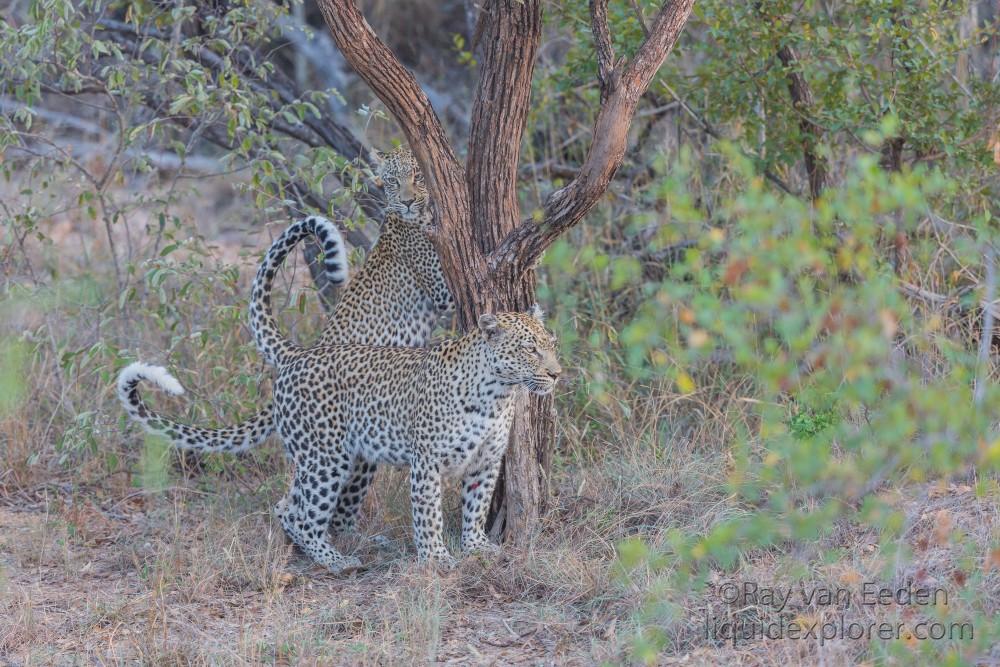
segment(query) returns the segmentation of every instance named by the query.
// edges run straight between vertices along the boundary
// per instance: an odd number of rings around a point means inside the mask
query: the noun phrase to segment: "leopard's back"
[[[319,340],[318,345],[354,344],[420,347],[426,345],[441,315],[454,306],[444,277],[439,258],[432,244],[420,228],[393,215],[386,222],[381,236],[364,264],[343,291]]]

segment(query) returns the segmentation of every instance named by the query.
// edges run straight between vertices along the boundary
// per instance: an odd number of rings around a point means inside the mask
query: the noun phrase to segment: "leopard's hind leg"
[[[357,534],[357,522],[360,509],[369,490],[377,467],[377,464],[358,459],[356,462],[353,476],[349,482],[346,489],[340,496],[331,521],[330,528],[332,534],[337,536]],[[371,542],[380,549],[385,549],[391,547],[391,541],[383,535],[370,535]]]
[[[356,460],[353,474],[344,489],[339,496],[331,521],[331,531],[335,534],[351,533],[356,531],[357,518],[362,504],[367,494],[376,470],[376,464],[361,460]]]
[[[338,574],[357,569],[361,564],[358,558],[341,555],[329,542],[327,534],[331,518],[339,498],[352,474],[350,457],[344,451],[333,454],[319,453],[319,448],[312,448],[312,456],[305,456],[296,463],[291,489],[275,509],[283,528],[293,542],[317,563]]]

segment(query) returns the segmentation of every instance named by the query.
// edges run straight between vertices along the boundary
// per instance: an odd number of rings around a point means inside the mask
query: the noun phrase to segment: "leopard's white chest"
[[[442,430],[435,439],[434,452],[442,471],[448,476],[457,477],[471,471],[488,467],[499,460],[506,448],[513,416],[511,400],[504,398],[485,405],[478,403],[466,403],[456,415],[456,419]]]

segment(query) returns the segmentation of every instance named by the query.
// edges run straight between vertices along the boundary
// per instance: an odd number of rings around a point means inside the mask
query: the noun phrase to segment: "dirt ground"
[[[371,497],[360,537],[337,541],[340,549],[359,556],[367,568],[349,576],[333,577],[292,551],[267,509],[278,494],[267,481],[203,474],[159,493],[123,492],[123,487],[74,489],[54,484],[0,496],[0,665],[148,664],[495,665],[627,665],[635,632],[635,617],[652,588],[649,579],[624,580],[613,575],[613,558],[599,555],[583,521],[570,522],[563,506],[538,542],[522,549],[507,547],[500,556],[465,558],[454,571],[440,571],[416,564],[403,509],[391,495],[394,479],[383,480]],[[999,508],[991,498],[976,498],[969,485],[928,486],[922,497],[898,495],[897,506],[910,518],[905,538],[918,555],[898,573],[902,579],[949,591],[948,606],[971,612],[961,590],[971,576],[986,590],[1000,590],[1000,550],[988,551],[1000,525]],[[920,664],[920,646],[911,639],[911,658],[857,662],[866,645],[856,642],[752,641],[735,646],[705,640],[697,617],[731,612],[709,596],[689,599],[684,618],[677,618],[672,639],[682,648],[661,654],[657,665],[789,665]],[[847,528],[830,536],[842,550],[840,559],[805,574],[788,570],[779,551],[761,552],[718,580],[814,588],[856,587],[886,566],[874,535]],[[851,618],[862,621],[913,620],[912,609],[897,607],[856,607]],[[953,530],[968,533],[985,548],[984,561],[954,552],[946,538]],[[960,642],[972,664],[993,664],[1000,648]],[[797,619],[821,618],[830,608],[800,605]],[[746,599],[738,612],[754,615],[767,610]],[[977,624],[996,617],[995,598],[988,604]]]
[[[348,544],[370,567],[347,577],[333,577],[314,567],[287,547],[277,525],[261,511],[244,514],[232,507],[222,513],[234,521],[204,518],[205,504],[219,504],[220,498],[190,499],[191,491],[177,490],[154,498],[141,494],[72,506],[52,496],[37,498],[4,498],[0,507],[0,578],[4,601],[0,608],[0,658],[9,665],[152,663],[392,664],[565,665],[616,662],[614,625],[600,629],[600,620],[571,612],[572,607],[547,605],[545,586],[540,586],[537,601],[523,596],[529,580],[514,598],[492,582],[485,571],[514,567],[515,554],[492,561],[466,559],[455,572],[435,572],[416,564],[405,539],[394,539],[381,549],[359,547],[363,538]]]

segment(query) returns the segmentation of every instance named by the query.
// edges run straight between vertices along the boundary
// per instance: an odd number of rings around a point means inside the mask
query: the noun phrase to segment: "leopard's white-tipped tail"
[[[135,361],[120,372],[118,378],[118,390],[119,398],[124,402],[128,402],[128,394],[135,386],[138,381],[145,380],[150,381],[166,392],[175,395],[180,395],[184,393],[184,389],[176,378],[171,375],[165,368]]]
[[[130,417],[141,424],[147,431],[164,436],[177,448],[211,452],[225,452],[236,453],[245,451],[262,443],[274,430],[274,424],[271,406],[267,406],[252,418],[234,427],[211,429],[188,426],[158,414],[143,402],[138,389],[140,382],[149,381],[168,394],[182,395],[184,391],[178,380],[162,367],[136,362],[123,369],[118,376],[117,389],[119,398]]]

